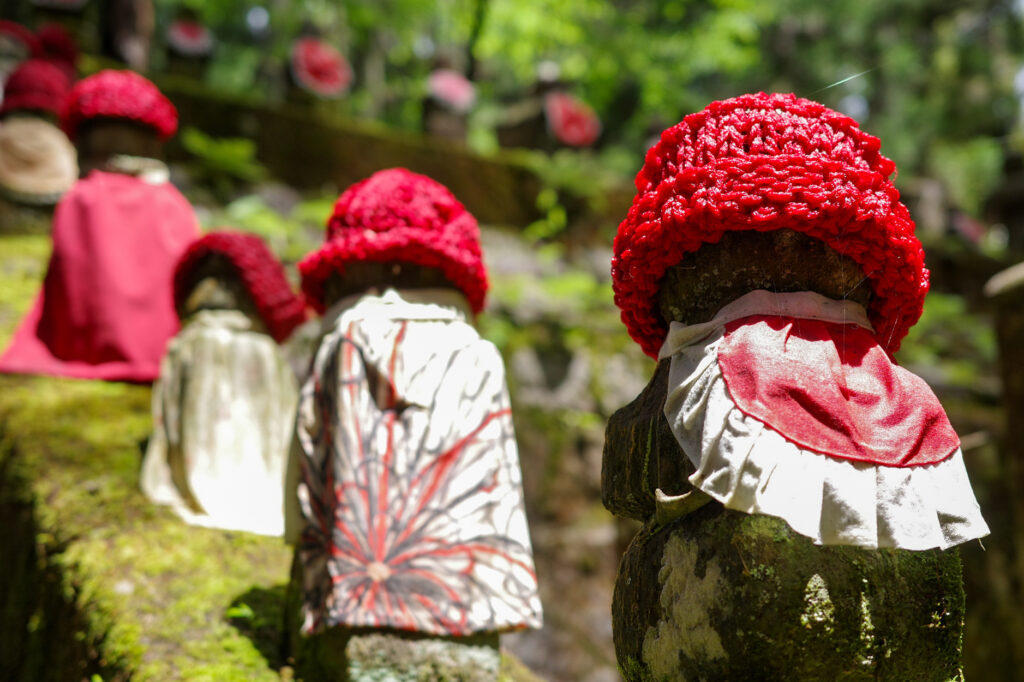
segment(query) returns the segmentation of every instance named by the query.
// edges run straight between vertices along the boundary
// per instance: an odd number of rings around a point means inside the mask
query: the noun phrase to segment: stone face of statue
[[[79,156],[79,164],[83,176],[93,169],[109,169],[108,163],[112,158],[122,156],[162,161],[164,157],[164,145],[156,131],[144,125],[125,119],[107,119],[99,118],[83,123],[76,136],[75,143]]]

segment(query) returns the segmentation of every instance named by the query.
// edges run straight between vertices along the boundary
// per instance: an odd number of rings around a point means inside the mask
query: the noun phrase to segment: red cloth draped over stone
[[[763,315],[740,319],[726,325],[726,333],[718,353],[718,362],[731,397],[742,412],[761,421],[798,446],[833,457],[891,466],[916,466],[936,463],[951,456],[960,443],[941,405],[924,380],[896,365],[871,333],[862,327],[813,320]]]
[[[53,232],[53,251],[43,287],[28,315],[22,320],[13,341],[0,360],[0,372],[48,374],[81,378],[146,382],[156,379],[166,343],[180,328],[173,305],[172,276],[175,263],[199,232],[196,218],[187,200],[169,183],[151,184],[133,176],[96,171],[75,184],[56,208]]]

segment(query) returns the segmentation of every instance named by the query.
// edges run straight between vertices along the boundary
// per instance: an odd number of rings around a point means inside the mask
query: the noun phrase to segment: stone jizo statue
[[[185,249],[198,237],[198,223],[188,201],[168,181],[167,167],[162,162],[163,145],[177,130],[177,111],[153,83],[131,71],[104,70],[80,81],[72,88],[62,112],[61,125],[76,147],[82,177],[66,192],[54,211],[53,251],[41,292],[0,360],[0,372],[46,374],[92,379],[150,382],[157,378],[166,343],[179,329],[171,288],[172,270]]]
[[[53,207],[79,177],[75,148],[56,124],[71,87],[71,82],[59,66],[45,60],[31,59],[20,64],[5,82],[0,109],[0,230],[22,230],[21,220],[34,222],[24,209],[35,208],[48,231]]]
[[[402,169],[390,169],[354,185],[341,195],[329,220],[325,245],[299,263],[305,293],[324,313],[324,335],[314,358],[312,374],[301,390],[289,483],[289,540],[295,543],[302,584],[301,631],[323,644],[326,660],[307,655],[305,666],[340,667],[354,680],[366,669],[364,637],[386,635],[403,655],[393,660],[389,679],[403,679],[435,653],[472,675],[451,679],[495,680],[498,672],[498,632],[541,625],[541,610],[521,486],[521,476],[502,359],[493,345],[479,337],[471,322],[483,307],[487,284],[475,219],[441,184]],[[436,641],[424,650],[423,637]]]
[[[664,132],[637,178],[638,195],[616,238],[612,270],[616,300],[630,335],[660,364],[644,393],[612,417],[607,430],[602,492],[609,510],[645,522],[622,560],[612,612],[618,661],[627,680],[746,679],[956,679],[959,675],[964,604],[959,556],[951,547],[988,534],[966,475],[958,438],[928,385],[893,362],[891,354],[920,315],[929,279],[912,221],[890,179],[896,168],[854,121],[813,102],[788,95],[758,94],[715,103]]]
[[[222,230],[200,238],[185,252],[174,273],[175,304],[184,327],[169,343],[153,393],[154,429],[143,464],[140,487],[152,501],[170,506],[188,524],[280,536],[284,533],[283,484],[297,396],[295,377],[278,346],[305,317],[304,301],[292,292],[280,263],[258,236]]]

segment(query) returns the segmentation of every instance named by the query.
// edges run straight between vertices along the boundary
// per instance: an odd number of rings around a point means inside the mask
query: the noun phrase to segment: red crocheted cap
[[[39,28],[36,33],[39,45],[38,57],[55,63],[62,68],[70,79],[74,81],[79,53],[77,45],[71,34],[60,24],[50,23]]]
[[[179,310],[190,293],[190,276],[197,265],[208,255],[215,254],[223,256],[232,264],[272,337],[279,342],[285,340],[297,326],[306,319],[305,307],[301,297],[294,293],[285,275],[283,267],[261,238],[255,235],[234,231],[219,231],[210,233],[193,242],[180,259],[175,268],[173,284],[175,307]]]
[[[70,93],[62,118],[62,127],[72,140],[82,122],[95,118],[119,118],[128,119],[153,128],[163,140],[171,137],[177,129],[177,110],[152,82],[135,72],[124,70],[103,70],[76,83]]]
[[[595,111],[587,104],[578,98],[565,92],[554,91],[544,97],[544,109],[547,126],[550,133],[559,143],[572,147],[587,147],[593,145],[599,138],[601,131],[601,123]]]
[[[312,305],[323,310],[323,285],[332,272],[343,272],[345,264],[359,261],[404,262],[437,269],[456,287],[464,293],[473,311],[478,313],[483,309],[488,283],[479,243],[479,229],[475,219],[446,187],[427,177],[399,167],[379,172],[351,186],[339,197],[327,226],[327,240],[322,248],[306,256],[299,264],[303,289]]]
[[[30,59],[20,64],[8,78],[4,86],[4,95],[0,110],[0,115],[19,110],[29,110],[48,111],[58,115],[62,109],[71,87],[71,83],[61,68],[51,62],[40,59]]]
[[[717,242],[726,231],[792,229],[821,240],[860,265],[873,292],[868,311],[879,342],[892,353],[919,318],[930,280],[920,243],[914,235],[914,224],[890,179],[896,164],[880,154],[880,140],[861,131],[855,121],[822,105],[793,95],[759,93],[713,103],[663,132],[659,143],[651,148],[636,179],[637,195],[615,238],[612,274],[616,302],[629,332],[647,354],[655,358],[668,329],[657,310],[656,298],[664,271],[704,244]]]
[[[7,20],[0,19],[0,38],[6,41],[12,40],[23,45],[26,58],[37,53],[40,48],[39,41],[35,34],[29,29],[15,22]]]

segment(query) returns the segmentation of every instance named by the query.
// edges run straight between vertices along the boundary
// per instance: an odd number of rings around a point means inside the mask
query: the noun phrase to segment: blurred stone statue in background
[[[571,92],[571,84],[562,77],[561,70],[556,62],[544,61],[538,65],[536,81],[528,93],[517,101],[506,106],[496,129],[497,138],[502,147],[539,149],[550,152],[560,148],[586,148],[595,145],[599,140],[602,128],[600,119],[591,107]]]
[[[211,60],[217,43],[212,30],[202,22],[198,12],[189,7],[178,7],[173,21],[166,27],[165,36],[167,51],[167,61],[166,70],[170,73],[189,76],[194,78],[201,79]]]
[[[0,231],[32,231],[36,228],[49,230],[53,207],[78,178],[78,170],[75,148],[57,125],[59,115],[72,85],[63,70],[45,60],[31,59],[22,63],[5,82],[3,99],[0,103]]]
[[[188,524],[280,536],[283,532],[283,483],[297,397],[295,378],[278,346],[305,317],[303,300],[292,292],[282,267],[259,236],[223,230],[206,235],[189,247],[174,272],[175,305],[184,326],[169,344],[152,396],[154,431],[148,446],[141,474],[141,488],[152,501],[170,506]]]
[[[0,86],[4,83],[9,75],[23,62],[38,52],[40,48],[37,36],[30,30],[21,24],[4,19],[0,19]],[[0,89],[0,96],[2,96],[2,89]]]
[[[135,71],[144,72],[148,70],[152,40],[156,18],[152,0],[101,0],[100,15],[103,19],[100,28],[103,55],[117,60],[126,64]]]
[[[464,143],[467,135],[469,114],[476,102],[476,89],[472,81],[454,67],[453,60],[442,56],[434,59],[434,67],[427,79],[427,92],[422,103],[422,127],[426,134]]]
[[[493,345],[479,337],[471,322],[483,307],[487,284],[476,221],[446,188],[424,176],[393,168],[354,185],[341,195],[328,224],[326,244],[300,263],[304,291],[313,303],[324,308],[324,336],[315,356],[312,375],[301,390],[288,489],[288,539],[295,544],[302,588],[301,629],[305,635],[324,634],[299,645],[299,671],[344,668],[353,679],[371,679],[373,652],[384,636],[390,648],[403,653],[388,674],[405,674],[428,661],[449,661],[468,680],[497,679],[499,631],[541,626],[541,611],[521,486],[521,476],[502,359]]]
[[[60,23],[48,23],[39,27],[36,33],[39,45],[37,57],[58,66],[66,75],[72,84],[78,77],[78,70],[79,48],[74,36]]]

